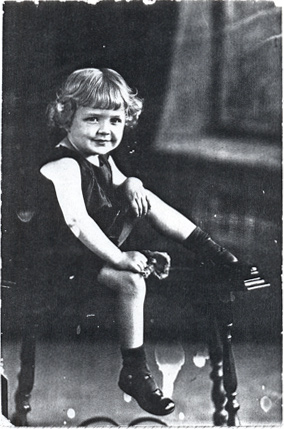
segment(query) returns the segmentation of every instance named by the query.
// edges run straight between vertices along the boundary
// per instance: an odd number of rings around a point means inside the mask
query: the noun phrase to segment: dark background
[[[47,130],[45,114],[47,103],[53,99],[57,88],[71,71],[85,67],[108,67],[117,70],[145,101],[143,114],[137,128],[127,133],[115,158],[125,173],[140,176],[148,187],[186,214],[239,255],[258,264],[271,283],[270,289],[239,296],[235,303],[235,330],[240,339],[257,340],[281,338],[281,143],[281,14],[272,2],[236,2],[230,7],[224,2],[183,2],[161,1],[148,6],[139,1],[127,2],[106,1],[93,5],[82,2],[33,2],[6,2],[4,6],[3,47],[2,249],[4,290],[3,331],[8,336],[16,336],[21,320],[24,291],[20,284],[21,274],[15,268],[21,241],[33,233],[31,224],[19,221],[19,210],[36,210],[34,171],[60,136]],[[151,288],[146,307],[146,328],[149,334],[187,332],[191,321],[197,320],[183,300],[186,277],[167,280],[165,288]],[[149,231],[147,246],[169,251],[173,258],[173,266],[185,266],[189,259],[182,249]],[[146,233],[139,229],[130,245],[144,244]],[[101,310],[101,326],[109,330],[108,311]],[[103,301],[96,299],[96,306],[103,309]],[[223,144],[227,152],[222,156]],[[148,320],[156,320],[154,326]]]

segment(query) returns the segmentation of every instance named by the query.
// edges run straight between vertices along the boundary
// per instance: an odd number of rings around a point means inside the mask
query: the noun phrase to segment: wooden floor
[[[120,368],[120,357],[119,348],[116,343],[97,338],[94,343],[79,336],[71,342],[60,341],[56,342],[39,341],[36,360],[36,380],[31,402],[32,410],[29,415],[29,424],[34,427],[53,426],[75,427],[96,416],[107,416],[121,425],[127,425],[137,417],[151,417],[147,413],[140,409],[133,399],[129,402],[117,385],[117,381]],[[234,347],[239,382],[238,393],[238,400],[241,406],[239,417],[242,426],[272,426],[281,424],[281,405],[282,401],[281,374],[281,346],[274,344],[247,344],[237,343]],[[179,345],[179,350],[183,349],[185,360],[174,383],[173,397],[176,403],[175,413],[161,419],[170,426],[212,426],[212,414],[213,408],[210,397],[211,382],[209,378],[210,368],[206,349],[202,343],[190,344],[182,341]],[[9,417],[11,417],[14,407],[13,394],[15,389],[19,367],[19,342],[4,342],[3,347],[4,365],[9,384]],[[162,385],[162,374],[155,359],[155,349],[163,344],[147,343],[147,352],[151,368],[158,382]],[[177,363],[177,344],[168,345],[164,362]],[[153,425],[152,421],[144,424]]]

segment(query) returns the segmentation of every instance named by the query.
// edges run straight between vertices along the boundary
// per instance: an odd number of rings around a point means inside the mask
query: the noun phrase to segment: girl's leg
[[[177,211],[165,203],[150,191],[148,195],[151,205],[151,209],[147,215],[148,219],[154,228],[165,235],[181,243],[184,247],[193,252],[198,263],[204,263],[207,269],[206,275],[215,276],[215,280],[221,285],[225,284],[232,290],[244,290],[244,280],[254,277],[253,272],[253,268],[250,264],[242,263],[229,251],[212,240],[210,236],[188,219]]]
[[[148,190],[148,197],[150,201],[151,207],[150,211],[148,213],[147,218],[153,227],[165,235],[179,242],[182,242],[188,238],[191,233],[195,230],[196,226],[195,224],[183,215],[173,208],[167,204],[154,194]]]
[[[217,265],[227,266],[231,271],[231,268],[235,269],[239,269],[240,265],[237,258],[227,250],[216,243],[203,231],[183,215],[171,207],[150,191],[148,191],[148,197],[150,201],[151,208],[147,215],[147,218],[153,227],[165,235],[183,244],[186,248],[195,253],[198,260],[203,262],[210,261]],[[247,272],[247,267],[244,265],[244,271]]]
[[[144,339],[144,304],[146,289],[145,280],[141,275],[125,271],[120,271],[106,265],[101,271],[98,277],[98,281],[116,292],[117,298],[117,312],[116,316],[119,330],[120,343],[122,348],[136,348],[142,346]]]
[[[144,302],[146,290],[146,286],[145,281],[142,275],[126,271],[120,271],[106,265],[99,273],[98,280],[101,284],[113,289],[117,294],[117,318],[119,329],[123,366],[119,379],[119,387],[126,393],[135,398],[138,403],[144,410],[153,414],[161,415],[165,415],[174,411],[175,406],[172,400],[168,398],[164,398],[162,393],[155,382],[147,365],[145,351],[143,346],[144,316]]]

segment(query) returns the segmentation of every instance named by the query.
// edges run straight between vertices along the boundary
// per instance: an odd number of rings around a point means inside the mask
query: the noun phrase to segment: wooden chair
[[[213,416],[213,422],[215,426],[236,426],[238,422],[237,413],[240,407],[237,401],[237,377],[232,347],[233,307],[234,296],[231,285],[226,285],[215,276],[213,271],[202,265],[198,265],[191,268],[177,268],[185,277],[188,284],[193,286],[188,288],[191,304],[206,317],[208,322],[208,344],[210,361],[212,369],[210,376],[213,384],[211,395],[215,410]],[[18,376],[18,385],[15,395],[15,411],[10,422],[16,426],[28,426],[27,416],[31,409],[30,400],[35,378],[35,359],[36,343],[41,323],[47,315],[46,307],[41,307],[35,304],[35,296],[26,299],[35,305],[29,307],[24,324],[20,360],[21,364]],[[18,262],[18,286],[32,294],[38,288],[31,288],[34,282],[40,283],[40,277],[44,278],[44,273],[35,270],[31,265],[32,255],[27,254],[26,250],[19,251],[20,255],[24,255]],[[251,277],[236,289],[236,293],[245,293],[256,288],[260,288],[269,286],[259,274],[258,269],[252,266]],[[17,216],[24,224],[22,242],[26,244],[29,240],[29,234],[33,233],[34,227],[29,225],[32,218],[25,213],[25,217]],[[135,223],[126,215],[123,228],[119,240],[119,245],[127,238]]]
[[[210,361],[212,369],[210,375],[212,386],[211,396],[214,406],[213,422],[215,426],[238,426],[237,414],[240,407],[236,398],[237,394],[237,377],[232,346],[233,308],[234,294],[229,289],[221,288],[216,283],[212,284],[212,280],[203,267],[197,267],[183,270],[188,282],[195,286],[189,292],[192,304],[208,319],[208,344]],[[40,320],[43,316],[40,311],[34,312],[32,311],[27,315],[22,343],[20,360],[21,364],[20,371],[18,375],[18,386],[15,395],[15,412],[11,420],[15,426],[28,426],[27,414],[31,411],[30,401],[31,393],[34,385],[35,369],[35,358],[36,342],[40,325]],[[259,275],[258,270],[252,269],[252,278],[245,281],[243,289],[240,293],[256,288],[269,286]],[[104,421],[110,417],[102,417]]]

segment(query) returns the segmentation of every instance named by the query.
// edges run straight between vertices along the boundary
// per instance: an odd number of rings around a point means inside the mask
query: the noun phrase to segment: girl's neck
[[[91,163],[96,166],[100,166],[99,155],[96,155],[86,156],[82,153],[75,147],[67,136],[58,144],[58,146],[62,146],[74,151],[78,152],[86,159]]]

